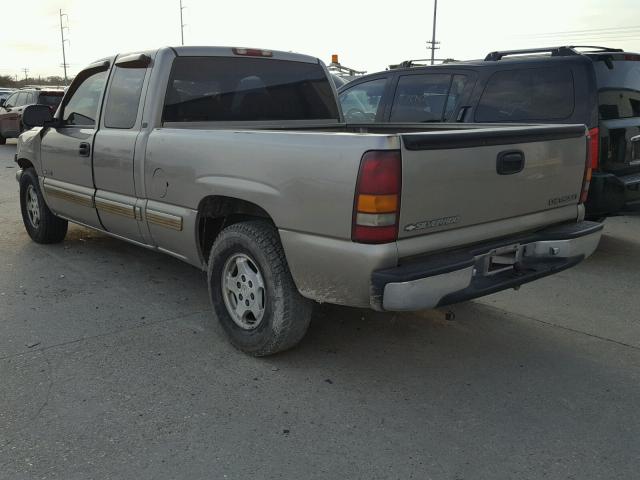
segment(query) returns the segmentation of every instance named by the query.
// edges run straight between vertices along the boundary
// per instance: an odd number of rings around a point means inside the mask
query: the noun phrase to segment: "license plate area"
[[[521,261],[524,249],[522,245],[515,244],[494,249],[487,253],[476,258],[476,272],[484,276],[491,276],[506,271],[514,269],[515,265]]]

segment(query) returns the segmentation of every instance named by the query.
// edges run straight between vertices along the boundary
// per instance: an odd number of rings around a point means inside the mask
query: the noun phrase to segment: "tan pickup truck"
[[[95,62],[78,74],[54,116],[46,106],[28,106],[22,120],[31,129],[20,135],[16,157],[23,222],[32,239],[42,244],[63,241],[69,220],[147,248],[162,251],[207,271],[213,312],[236,347],[253,355],[269,355],[295,345],[308,329],[313,301],[393,311],[425,309],[457,302],[516,286],[573,266],[591,254],[599,242],[602,225],[584,221],[583,201],[590,177],[586,129],[583,125],[535,126],[386,124],[377,126],[345,125],[326,67],[316,58],[289,53],[243,48],[179,47],[119,55]]]

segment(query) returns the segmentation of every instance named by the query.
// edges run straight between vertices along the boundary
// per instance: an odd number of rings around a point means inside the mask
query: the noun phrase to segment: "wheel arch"
[[[217,195],[209,195],[201,200],[198,205],[196,223],[196,239],[198,251],[204,265],[206,265],[212,245],[219,234],[226,226],[252,219],[261,218],[275,225],[273,218],[265,209],[254,203],[240,198]]]
[[[25,170],[29,168],[35,168],[34,164],[28,159],[23,157],[16,159],[16,162],[22,170]]]

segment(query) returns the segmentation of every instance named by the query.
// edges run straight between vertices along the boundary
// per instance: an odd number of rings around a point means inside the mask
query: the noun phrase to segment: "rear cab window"
[[[166,93],[163,111],[163,123],[182,122],[224,121],[229,122],[260,121],[319,120],[339,120],[339,113],[330,82],[321,64],[271,59],[236,57],[176,57],[174,61]]]
[[[572,70],[568,67],[547,67],[543,68],[527,68],[497,71],[491,75],[482,94],[475,115],[475,122],[536,122],[559,121],[565,120],[571,117],[575,108],[575,90]]]

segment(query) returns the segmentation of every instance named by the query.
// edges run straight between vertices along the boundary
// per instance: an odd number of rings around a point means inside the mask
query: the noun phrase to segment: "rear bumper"
[[[592,178],[588,198],[586,204],[586,213],[589,218],[628,213],[640,213],[640,173],[633,174],[625,176],[617,176],[611,173],[595,172]]]
[[[598,245],[602,232],[602,224],[587,221],[544,229],[526,236],[508,237],[501,240],[413,260],[402,265],[373,272],[372,279],[373,296],[371,305],[375,308],[393,311],[427,309],[471,299],[518,286],[572,267],[593,253]],[[496,258],[504,248],[513,250],[514,264],[507,267],[488,271],[488,260]]]

